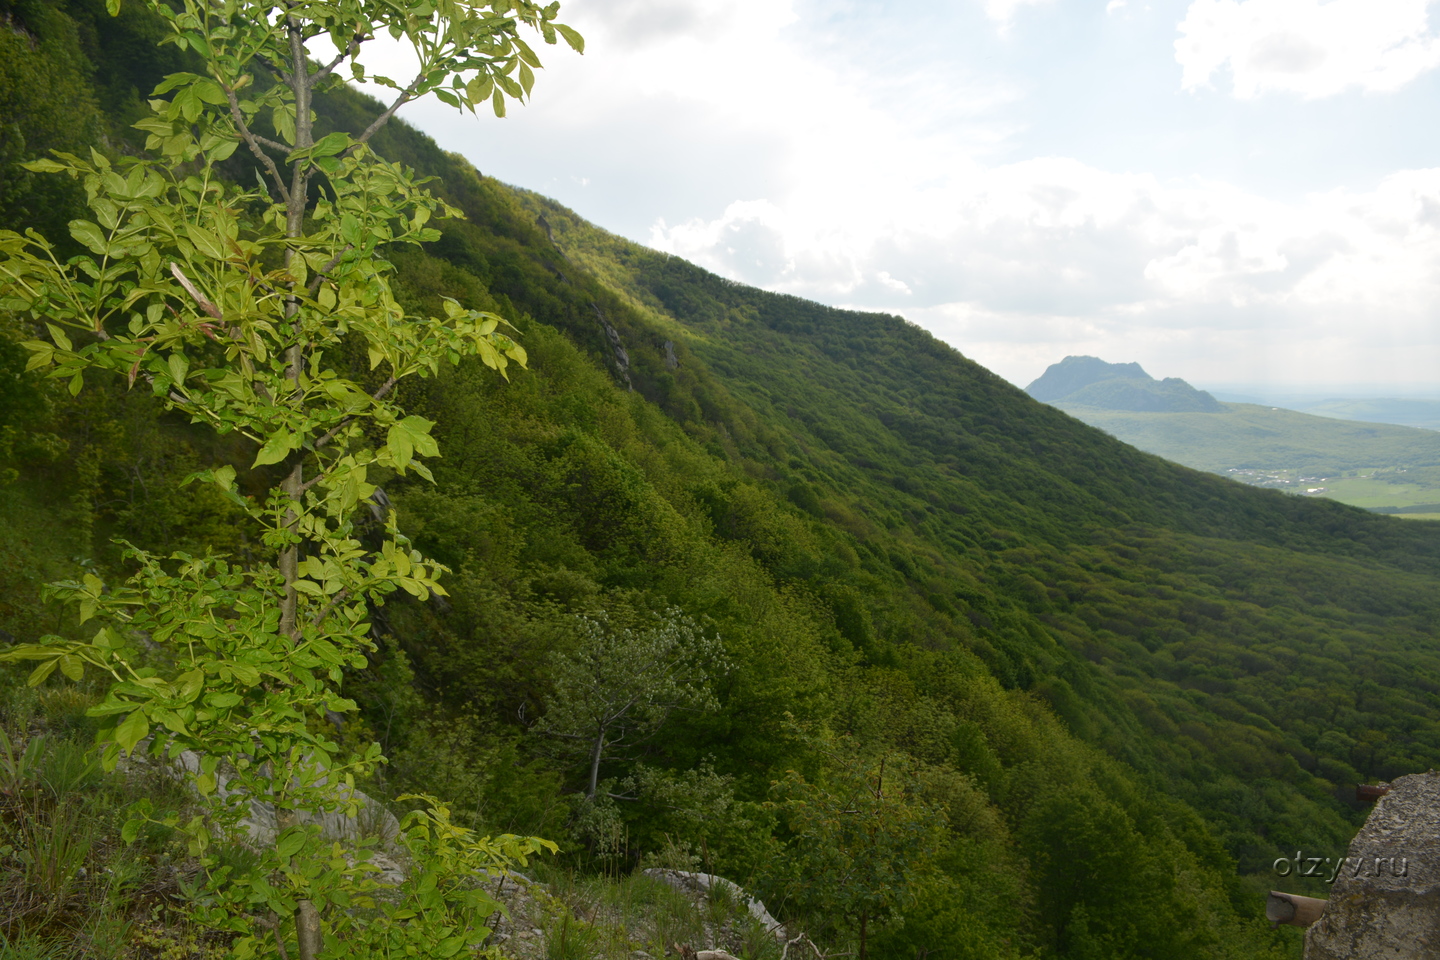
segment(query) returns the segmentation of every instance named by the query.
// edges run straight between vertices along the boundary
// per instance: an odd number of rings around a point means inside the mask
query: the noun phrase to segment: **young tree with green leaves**
[[[366,550],[356,536],[357,513],[375,493],[376,470],[430,477],[423,460],[439,455],[429,421],[403,413],[392,398],[395,385],[473,356],[500,373],[526,357],[499,317],[447,301],[444,318],[407,317],[391,293],[385,247],[436,239],[432,218],[457,215],[408,170],[374,155],[368,142],[404,104],[430,94],[464,111],[528,98],[539,62],[525,34],[583,49],[577,33],[555,21],[559,5],[511,0],[145,0],[171,29],[165,41],[199,55],[207,72],[168,76],[150,100],[145,158],[61,155],[29,165],[34,172],[68,175],[84,186],[93,219],[71,221],[70,234],[87,252],[61,263],[51,243],[36,233],[0,232],[0,307],[35,325],[29,365],[82,390],[85,376],[118,376],[150,390],[166,408],[255,444],[248,476],[225,464],[186,479],[214,485],[243,510],[269,556],[245,565],[220,556],[155,556],[130,547],[135,574],[122,586],[92,576],[50,587],[52,595],[75,603],[90,640],[44,637],[0,656],[39,661],[31,682],[97,667],[115,681],[94,714],[107,718],[105,762],[111,767],[142,743],[173,759],[190,749],[202,758],[193,782],[209,813],[182,826],[207,875],[193,902],[202,921],[234,933],[234,956],[452,956],[485,936],[480,922],[495,908],[473,883],[475,870],[502,868],[546,845],[530,838],[482,840],[453,825],[438,802],[406,818],[402,839],[415,863],[404,888],[378,897],[364,846],[342,852],[297,819],[298,811],[355,810],[354,780],[383,760],[377,745],[349,756],[326,733],[325,712],[354,710],[338,689],[344,670],[366,663],[370,607],[400,589],[422,600],[439,592],[440,567],[414,551],[389,515],[379,550]],[[393,89],[393,101],[364,131],[315,137],[314,97],[342,74]],[[254,869],[238,873],[207,854],[214,836],[236,826],[252,800],[273,803],[282,830]],[[363,58],[381,32],[412,46],[420,68],[404,82],[368,73]],[[241,150],[260,170],[258,187],[227,183],[218,166]],[[368,354],[370,374],[353,375],[337,358],[353,344]],[[318,40],[338,51],[323,63],[310,59]]]
[[[553,689],[544,702],[544,716],[536,728],[539,733],[574,745],[587,763],[586,799],[596,800],[602,762],[617,749],[637,745],[653,736],[676,709],[711,709],[717,705],[709,683],[713,675],[722,674],[729,668],[719,641],[707,635],[698,623],[673,608],[641,628],[616,627],[607,622],[586,617],[575,617],[577,641],[573,648],[558,651],[551,659]]]
[[[790,836],[781,854],[773,859],[761,886],[770,905],[788,904],[820,923],[853,922],[861,960],[867,957],[872,928],[899,915],[914,902],[917,889],[935,870],[935,860],[946,825],[944,810],[923,795],[912,761],[902,753],[872,754],[862,751],[847,738],[835,740],[828,737],[814,744],[829,763],[821,776],[809,781],[795,770],[771,787],[774,799],[766,805],[777,812]]]

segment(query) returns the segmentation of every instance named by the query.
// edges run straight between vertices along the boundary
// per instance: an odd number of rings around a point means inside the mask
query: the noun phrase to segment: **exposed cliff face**
[[[1324,916],[1307,930],[1304,960],[1403,960],[1440,957],[1440,772],[1398,777],[1351,843],[1345,864],[1337,876]]]

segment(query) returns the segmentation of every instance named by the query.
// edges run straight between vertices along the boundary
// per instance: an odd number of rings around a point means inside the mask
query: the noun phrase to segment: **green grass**
[[[1223,413],[1140,413],[1058,403],[1067,413],[1140,449],[1188,466],[1254,485],[1300,494],[1321,496],[1368,509],[1385,507],[1400,508],[1440,502],[1440,433],[1416,428],[1336,419],[1251,404],[1225,404]]]
[[[1350,400],[1340,399],[1297,403],[1295,407],[1306,413],[1318,416],[1375,423],[1396,424],[1433,430],[1440,430],[1440,400],[1433,399],[1385,398]]]

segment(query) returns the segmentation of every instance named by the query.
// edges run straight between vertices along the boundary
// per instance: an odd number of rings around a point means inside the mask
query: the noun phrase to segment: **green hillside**
[[[1055,405],[1080,420],[1138,448],[1188,466],[1227,476],[1249,484],[1328,498],[1369,509],[1405,510],[1408,515],[1423,511],[1415,508],[1440,503],[1440,433],[1411,427],[1333,419],[1264,405],[1224,403],[1222,413],[1142,413],[1062,401]]]
[[[1375,423],[1387,423],[1440,431],[1440,400],[1397,398],[1389,399],[1377,398],[1373,399],[1336,399],[1291,403],[1295,409],[1318,416],[1346,420],[1354,420]]]
[[[612,875],[663,860],[733,877],[836,951],[853,948],[857,921],[804,879],[857,841],[814,827],[806,808],[852,815],[858,783],[887,801],[853,836],[895,835],[905,863],[869,949],[882,958],[1299,958],[1299,930],[1271,930],[1259,915],[1273,860],[1298,848],[1338,855],[1365,813],[1351,802],[1354,783],[1440,766],[1440,528],[1239,484],[1147,454],[1030,397],[901,318],[840,310],[743,286],[606,233],[543,197],[487,178],[416,131],[394,124],[373,142],[380,154],[412,166],[463,212],[432,245],[390,251],[404,308],[437,313],[444,296],[512,319],[531,362],[505,382],[476,363],[404,390],[404,407],[435,422],[441,452],[432,486],[411,476],[382,478],[402,525],[422,551],[448,565],[448,600],[394,599],[373,615],[382,652],[343,682],[362,710],[343,735],[381,743],[392,762],[368,790],[387,799],[422,790],[450,798],[462,823],[559,840],[564,870]],[[122,576],[119,538],[156,550],[217,549],[243,561],[264,551],[219,497],[177,488],[178,479],[209,464],[232,463],[244,481],[255,451],[159,412],[150,397],[118,380],[71,392],[24,372],[28,323],[0,316],[0,642],[78,630],[71,615],[42,600],[41,583],[87,571]],[[131,7],[117,23],[98,0],[0,0],[0,119],[22,135],[5,163],[90,143],[117,156],[140,148],[127,126],[143,92],[181,65],[175,47],[152,50],[158,27]],[[674,712],[656,736],[603,758],[601,795],[585,800],[587,758],[542,731],[585,616],[638,630],[679,610],[724,645],[710,708]],[[126,896],[68,894],[63,909],[0,917],[0,937],[34,945],[110,924],[112,953],[88,933],[88,956],[183,957],[186,853],[147,835],[135,854],[114,836],[119,788],[75,797],[106,836],[81,852],[90,876],[143,876]],[[51,677],[36,694],[4,667],[0,730],[16,741],[42,734],[81,750],[95,727],[82,713],[102,688]],[[81,211],[84,197],[60,183],[0,194],[0,229],[33,223],[50,232]],[[15,809],[0,804],[0,890],[20,890],[28,876]],[[322,130],[363,128],[378,107],[345,90],[316,102]],[[231,180],[255,182],[243,151],[226,162]],[[1323,896],[1323,884],[1293,881],[1297,891]],[[51,123],[62,102],[75,122]]]

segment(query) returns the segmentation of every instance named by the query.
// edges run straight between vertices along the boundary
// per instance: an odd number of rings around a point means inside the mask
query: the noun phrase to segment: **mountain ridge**
[[[1037,400],[1056,405],[1080,405],[1112,410],[1144,412],[1221,412],[1224,408],[1211,394],[1197,389],[1178,377],[1156,380],[1144,371],[1138,363],[1114,364],[1092,357],[1071,355],[1052,365],[1024,390]]]

